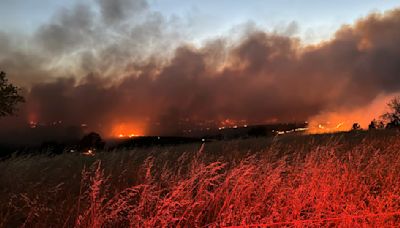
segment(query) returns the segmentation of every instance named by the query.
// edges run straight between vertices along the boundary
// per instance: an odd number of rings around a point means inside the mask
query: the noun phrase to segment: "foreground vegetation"
[[[84,156],[76,154],[66,154],[51,157],[42,155],[26,157],[16,157],[0,162],[0,227],[141,227],[189,227],[255,225],[272,226],[276,225],[295,226],[393,226],[400,222],[400,135],[394,131],[355,132],[329,135],[299,136],[288,136],[268,139],[264,138],[202,144],[183,145],[175,147],[142,149],[99,153],[93,156]]]

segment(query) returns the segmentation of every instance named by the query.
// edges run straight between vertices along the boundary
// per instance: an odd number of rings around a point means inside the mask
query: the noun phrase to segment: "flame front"
[[[112,128],[110,137],[115,138],[130,138],[144,135],[144,127],[139,124],[133,123],[129,123],[123,122],[125,123],[121,123],[115,124],[112,126]]]

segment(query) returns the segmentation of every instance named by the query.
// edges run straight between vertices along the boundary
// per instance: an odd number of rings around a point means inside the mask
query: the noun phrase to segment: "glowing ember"
[[[33,121],[30,121],[29,124],[30,128],[36,128],[37,126],[37,122]]]
[[[95,154],[93,150],[89,149],[88,151],[82,153],[83,155],[88,156],[94,156]]]

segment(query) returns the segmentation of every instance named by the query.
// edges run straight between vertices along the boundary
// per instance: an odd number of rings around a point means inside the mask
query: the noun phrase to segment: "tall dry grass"
[[[0,227],[210,227],[230,226],[301,227],[337,226],[350,227],[377,227],[398,226],[400,222],[400,139],[397,133],[378,132],[374,133],[357,133],[322,136],[300,136],[275,139],[256,139],[195,145],[102,153],[92,157],[84,157],[77,155],[17,157],[0,163],[1,176]]]

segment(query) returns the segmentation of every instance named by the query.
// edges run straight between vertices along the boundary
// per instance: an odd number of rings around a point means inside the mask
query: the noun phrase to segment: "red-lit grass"
[[[53,166],[47,166],[45,175],[41,176],[43,169],[29,175],[17,173],[16,175],[24,177],[24,188],[3,185],[5,181],[1,182],[3,187],[16,190],[1,199],[4,203],[0,208],[0,223],[1,227],[12,226],[41,227],[45,226],[84,227],[210,227],[233,226],[274,227],[318,227],[322,226],[367,227],[395,226],[400,223],[400,140],[397,135],[386,136],[364,135],[340,135],[326,138],[310,137],[283,139],[267,143],[258,150],[264,139],[205,145],[193,150],[198,145],[155,150],[150,152],[138,151],[123,151],[96,156],[85,162],[80,160],[89,158],[63,156],[52,158],[39,157],[25,158],[18,158],[0,163],[7,173],[19,167],[25,171],[33,171],[35,159],[40,163],[49,165],[53,162],[64,167],[81,168],[74,170],[65,170],[63,177],[53,177],[62,173]],[[80,166],[72,162],[81,161]],[[33,167],[22,167],[29,164]]]

